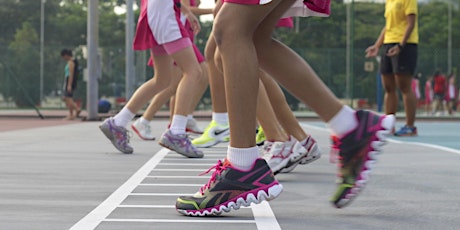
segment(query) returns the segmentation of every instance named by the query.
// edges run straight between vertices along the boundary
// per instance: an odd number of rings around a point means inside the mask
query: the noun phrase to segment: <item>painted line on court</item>
[[[389,142],[399,144],[408,144],[421,146],[434,148],[437,149],[455,154],[460,155],[460,150],[448,147],[445,147],[440,145],[430,144],[419,142],[413,142],[390,139],[390,138],[385,139]],[[316,130],[328,132],[327,128],[323,128],[315,126],[302,123],[301,122],[301,126],[310,129],[314,129]]]
[[[187,186],[194,187],[199,187],[204,185],[202,184],[162,184],[146,183],[141,183],[143,184],[139,184],[139,186],[158,186],[173,187],[177,186],[180,187],[189,187]]]
[[[189,219],[180,220],[176,219],[171,220],[165,219],[106,219],[116,208],[120,207],[122,202],[129,196],[171,196],[192,195],[194,194],[148,193],[132,193],[142,182],[146,178],[203,178],[207,178],[202,176],[148,176],[153,170],[160,171],[167,171],[165,170],[156,170],[155,168],[165,157],[170,150],[163,148],[158,152],[122,185],[105,200],[88,214],[70,228],[69,230],[90,230],[94,229],[103,222],[151,222],[174,223],[255,223],[258,230],[272,229],[277,230],[281,228],[268,202],[263,202],[258,205],[252,205],[251,207],[254,216],[254,220],[227,220],[219,218],[214,220],[204,219],[197,220]],[[159,208],[172,207],[170,206],[155,206]],[[191,171],[182,169],[176,171]]]
[[[250,206],[252,210],[255,220],[258,229],[263,230],[267,229],[274,230],[281,230],[281,228],[275,217],[275,216],[268,202],[264,201],[257,205],[254,205],[254,204]]]
[[[115,208],[125,200],[128,195],[148,176],[152,169],[166,156],[169,150],[164,148],[158,152],[146,163],[135,173],[122,185],[105,200],[98,206],[87,215],[69,229],[72,230],[91,230],[96,228],[106,217],[111,214]]]
[[[172,179],[201,179],[205,178],[206,179],[210,178],[210,176],[146,176],[146,178],[152,178],[157,179],[161,178]]]
[[[212,220],[203,218],[200,219],[105,219],[104,222],[137,222],[158,223],[216,223],[220,224],[218,223],[245,224],[252,224],[256,223],[257,224],[255,220],[224,220],[221,218],[217,218]],[[267,229],[262,229],[265,230]]]

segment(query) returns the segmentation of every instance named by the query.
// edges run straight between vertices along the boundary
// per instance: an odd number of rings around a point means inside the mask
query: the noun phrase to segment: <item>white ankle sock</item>
[[[259,158],[260,158],[259,154],[258,147],[256,146],[249,148],[238,148],[230,147],[229,145],[227,152],[227,159],[232,165],[234,167],[238,169],[243,171],[247,171],[251,169],[255,161]]]
[[[187,121],[187,117],[186,116],[178,115],[173,115],[173,116],[170,128],[172,134],[177,135],[181,134],[185,134],[185,130]]]
[[[332,133],[339,138],[342,137],[348,133],[353,130],[358,126],[358,122],[355,115],[355,111],[349,107],[347,106],[343,106],[342,108],[327,124]]]
[[[215,122],[221,125],[228,125],[229,120],[228,117],[228,113],[217,113],[213,112],[212,115],[212,120],[217,121]]]
[[[143,117],[142,116],[139,120],[139,122],[143,125],[149,125],[150,123],[151,122]]]
[[[134,118],[135,114],[132,112],[125,106],[118,114],[113,117],[115,124],[115,125],[119,126],[126,127],[129,122]]]
[[[187,120],[191,120],[194,119],[193,114],[189,114],[188,116],[187,114]]]

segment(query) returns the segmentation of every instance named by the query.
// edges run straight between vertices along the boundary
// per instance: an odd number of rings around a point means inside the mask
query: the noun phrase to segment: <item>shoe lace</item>
[[[212,184],[222,172],[222,171],[226,169],[226,167],[221,160],[218,160],[218,163],[207,170],[207,171],[198,175],[202,176],[208,174],[210,171],[214,169],[215,170],[211,176],[210,180],[204,185],[200,188],[199,192],[203,195],[206,190],[210,188]]]
[[[132,138],[132,133],[126,129],[124,128],[123,127],[119,133],[121,134],[121,138],[117,138],[117,140],[121,145],[125,146],[129,144],[130,140],[131,136]]]

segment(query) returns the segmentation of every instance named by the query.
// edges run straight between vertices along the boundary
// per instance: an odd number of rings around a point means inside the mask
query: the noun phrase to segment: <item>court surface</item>
[[[418,121],[419,137],[403,138],[390,138],[365,190],[350,206],[343,209],[333,208],[328,201],[335,188],[336,166],[329,163],[329,135],[323,123],[302,121],[302,126],[318,141],[323,153],[322,158],[312,164],[298,167],[291,173],[277,175],[278,180],[284,185],[284,191],[277,199],[214,217],[188,217],[178,214],[173,207],[178,195],[195,193],[209,178],[211,174],[198,176],[225,156],[226,144],[220,144],[214,148],[206,149],[204,159],[188,159],[160,147],[156,141],[141,141],[134,133],[131,142],[135,149],[135,154],[127,155],[119,153],[102,134],[98,128],[99,122],[73,122],[47,126],[33,125],[19,129],[8,128],[0,132],[0,229],[16,230],[31,229],[115,230],[122,229],[138,230],[143,229],[236,229],[240,230],[255,229],[459,229],[460,223],[460,129],[460,123],[453,121],[446,122]],[[165,119],[152,122],[153,132],[159,137],[168,123]],[[206,120],[198,122],[203,128],[208,124]],[[11,124],[4,120],[0,124]]]

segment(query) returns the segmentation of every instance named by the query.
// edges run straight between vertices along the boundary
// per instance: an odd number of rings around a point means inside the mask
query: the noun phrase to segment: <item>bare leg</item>
[[[215,21],[214,34],[218,47],[221,52],[222,61],[225,79],[225,83],[227,106],[229,112],[230,130],[230,146],[237,148],[250,148],[255,146],[254,129],[256,125],[256,105],[258,89],[258,64],[257,55],[253,41],[253,35],[261,19],[265,17],[281,0],[276,0],[269,4],[257,6],[249,6],[227,3],[224,4]],[[235,15],[240,15],[240,13],[248,17],[235,17]],[[231,24],[225,23],[231,21]]]
[[[398,87],[401,91],[402,93],[405,112],[406,118],[406,125],[409,127],[414,127],[416,110],[417,103],[417,99],[412,91],[411,84],[412,76],[410,75],[396,75],[397,83]]]
[[[260,81],[258,97],[257,110],[257,119],[263,128],[267,140],[272,141],[279,141],[284,142],[289,140],[288,136],[281,127],[276,116],[271,104],[266,90],[262,81]]]
[[[190,47],[172,55],[177,64],[181,69],[183,73],[183,77],[180,82],[177,89],[175,102],[176,104],[174,108],[174,114],[177,115],[187,116],[192,110],[193,112],[194,107],[199,100],[202,94],[198,91],[203,88],[202,87],[207,81],[202,73],[201,69],[196,58],[189,58],[191,57],[195,57],[192,47]],[[183,55],[185,54],[181,52],[186,52],[189,54]]]
[[[224,78],[222,72],[218,70],[215,60],[215,56],[220,56],[217,49],[215,40],[213,34],[209,38],[206,46],[205,53],[206,60],[208,64],[209,77],[210,89],[212,104],[212,108],[213,112],[220,113],[227,113],[227,107],[225,95],[225,89]]]
[[[173,69],[173,73],[171,76],[170,83],[168,87],[160,92],[154,96],[150,104],[145,111],[142,117],[147,120],[152,120],[154,116],[159,110],[168,100],[169,98],[175,94],[178,85],[181,79],[182,75],[182,73],[178,67],[174,66]]]
[[[307,135],[300,125],[298,121],[292,112],[289,106],[286,101],[284,94],[276,81],[275,81],[264,73],[261,77],[261,79],[265,87],[272,106],[275,112],[277,119],[283,128],[288,134],[293,136],[300,141],[306,139]]]
[[[131,98],[128,102],[126,106],[132,113],[136,113],[139,110],[156,94],[165,89],[169,86],[170,81],[170,77],[172,74],[172,66],[173,61],[171,57],[166,55],[162,56],[154,55],[155,74],[153,78],[146,82],[142,85],[136,90]],[[183,50],[179,52],[184,52]]]
[[[394,75],[390,74],[382,74],[382,78],[381,76],[383,86],[385,91],[384,102],[384,106],[385,114],[396,114],[397,110],[398,103],[397,86],[396,80]]]

